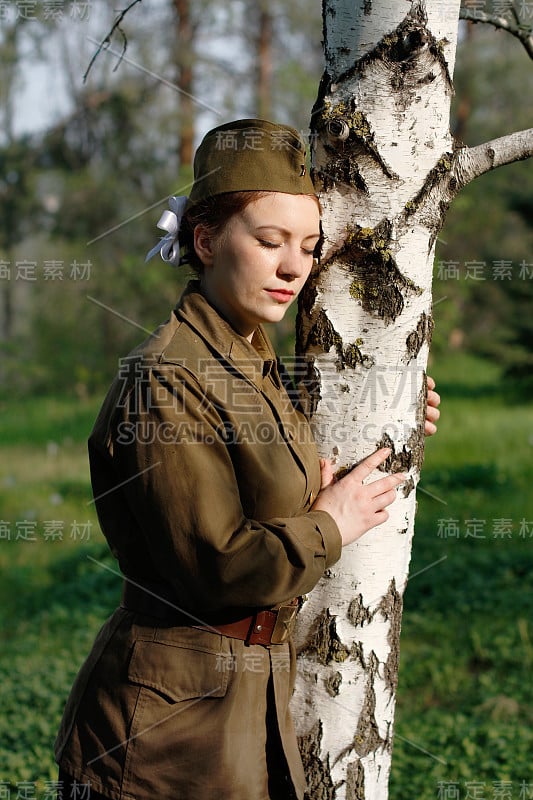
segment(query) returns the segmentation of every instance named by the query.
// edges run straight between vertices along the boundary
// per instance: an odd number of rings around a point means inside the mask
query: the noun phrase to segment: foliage
[[[512,781],[512,798],[519,798],[519,781],[530,781],[533,700],[530,676],[533,659],[531,592],[525,590],[533,578],[533,560],[530,541],[533,531],[531,439],[523,431],[533,431],[533,410],[520,404],[510,408],[497,380],[498,370],[473,357],[436,359],[432,369],[443,397],[443,418],[438,435],[428,442],[422,480],[410,578],[405,597],[395,745],[390,794],[398,800],[428,800],[439,796],[439,787],[457,781],[462,799],[467,797],[468,784],[485,783],[485,798],[491,798],[497,781]],[[44,793],[45,783],[56,778],[52,747],[62,707],[76,672],[101,624],[117,603],[121,583],[98,529],[90,492],[84,442],[98,409],[98,399],[74,401],[49,397],[2,406],[0,418],[1,461],[0,498],[3,520],[36,519],[40,530],[43,519],[64,519],[64,541],[0,541],[0,603],[4,644],[0,664],[4,711],[0,724],[0,779],[12,782],[38,781],[39,793]],[[90,541],[72,540],[67,532],[74,519],[94,522]],[[468,520],[485,520],[484,539],[466,535]],[[457,519],[460,536],[444,536],[442,519]],[[494,534],[494,520],[511,519],[511,536]],[[520,534],[520,521],[525,520],[531,533]]]

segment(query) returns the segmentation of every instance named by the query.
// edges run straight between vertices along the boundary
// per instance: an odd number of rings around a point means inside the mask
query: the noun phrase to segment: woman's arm
[[[338,560],[341,550],[341,538],[335,521],[325,510],[312,510],[291,516],[277,516],[274,507],[270,518],[252,519],[244,515],[240,493],[239,480],[224,433],[222,416],[193,376],[183,367],[165,364],[154,368],[141,391],[131,395],[113,432],[112,461],[122,501],[117,492],[116,503],[126,502],[149,553],[145,575],[172,585],[180,601],[190,608],[206,612],[233,607],[267,607],[312,590],[326,568]],[[295,476],[281,474],[272,476],[281,483],[293,480]],[[264,490],[259,475],[256,492]],[[101,503],[112,500],[114,494],[102,498]]]

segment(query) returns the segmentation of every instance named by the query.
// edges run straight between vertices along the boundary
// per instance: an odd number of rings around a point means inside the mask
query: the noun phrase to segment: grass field
[[[533,695],[531,678],[533,662],[533,492],[533,407],[501,394],[497,372],[484,363],[464,356],[431,367],[443,397],[443,418],[438,435],[428,442],[420,493],[411,574],[405,597],[395,745],[390,790],[391,800],[431,799],[522,800],[533,796]],[[65,698],[80,663],[91,646],[96,631],[117,602],[121,584],[99,531],[90,493],[85,443],[100,400],[74,401],[36,398],[0,405],[0,605],[4,638],[0,662],[2,713],[0,721],[0,788],[3,797],[51,797],[49,782],[57,778],[51,747]],[[24,782],[36,787],[34,794],[20,795]]]

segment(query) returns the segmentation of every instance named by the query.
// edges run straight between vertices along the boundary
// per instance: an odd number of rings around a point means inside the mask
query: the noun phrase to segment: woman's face
[[[232,325],[241,335],[251,339],[253,332],[259,323],[280,321],[301,290],[310,272],[313,262],[313,252],[320,236],[318,204],[312,196],[270,193],[250,203],[242,212],[232,216],[221,233],[213,238],[201,224],[195,228],[195,249],[203,263],[202,285],[206,298]]]

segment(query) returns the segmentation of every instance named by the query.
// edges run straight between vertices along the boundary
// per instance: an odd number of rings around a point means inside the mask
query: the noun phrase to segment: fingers
[[[441,399],[437,392],[430,390],[428,393],[428,397],[424,430],[426,437],[436,433],[437,429],[436,423],[440,417],[440,410],[438,409]]]
[[[383,509],[392,504],[395,500],[397,496],[397,488],[408,479],[408,475],[401,473],[397,473],[374,482],[368,485],[368,489],[373,492],[371,503],[371,507],[375,511]]]
[[[378,467],[383,464],[392,452],[390,448],[381,448],[364,459],[348,474],[352,476],[354,480],[361,482],[366,478]]]
[[[397,496],[396,487],[392,489],[373,498],[370,504],[372,510],[377,513],[384,510],[394,502]]]
[[[350,480],[359,484],[363,484],[364,480],[370,475],[373,470],[386,461],[391,452],[390,448],[382,448],[367,457],[342,479],[345,480]],[[366,485],[371,498],[376,498],[392,490],[409,478],[406,473],[395,473],[378,479]]]
[[[367,484],[372,497],[376,499],[386,494],[396,490],[397,487],[408,479],[408,475],[404,473],[396,473]]]
[[[380,525],[389,518],[387,507],[393,504],[397,496],[397,487],[409,477],[404,473],[398,473],[385,475],[365,481],[375,469],[385,462],[392,452],[390,448],[382,448],[368,456],[343,477],[333,481],[322,489],[312,507],[316,510],[327,511],[337,523],[341,535],[343,547],[358,539],[368,531]],[[320,464],[323,479],[327,480],[333,465],[322,458]]]
[[[441,401],[440,395],[436,392],[430,389],[428,392],[427,403],[428,407],[437,408]]]
[[[335,482],[333,466],[330,459],[320,458],[321,484],[321,490],[325,488]]]
[[[436,385],[434,379],[428,375],[427,378],[427,385],[428,389],[427,400],[426,416],[424,428],[424,432],[426,436],[434,435],[437,431],[436,423],[440,417],[440,412],[438,408],[441,401],[440,395],[434,390]]]

